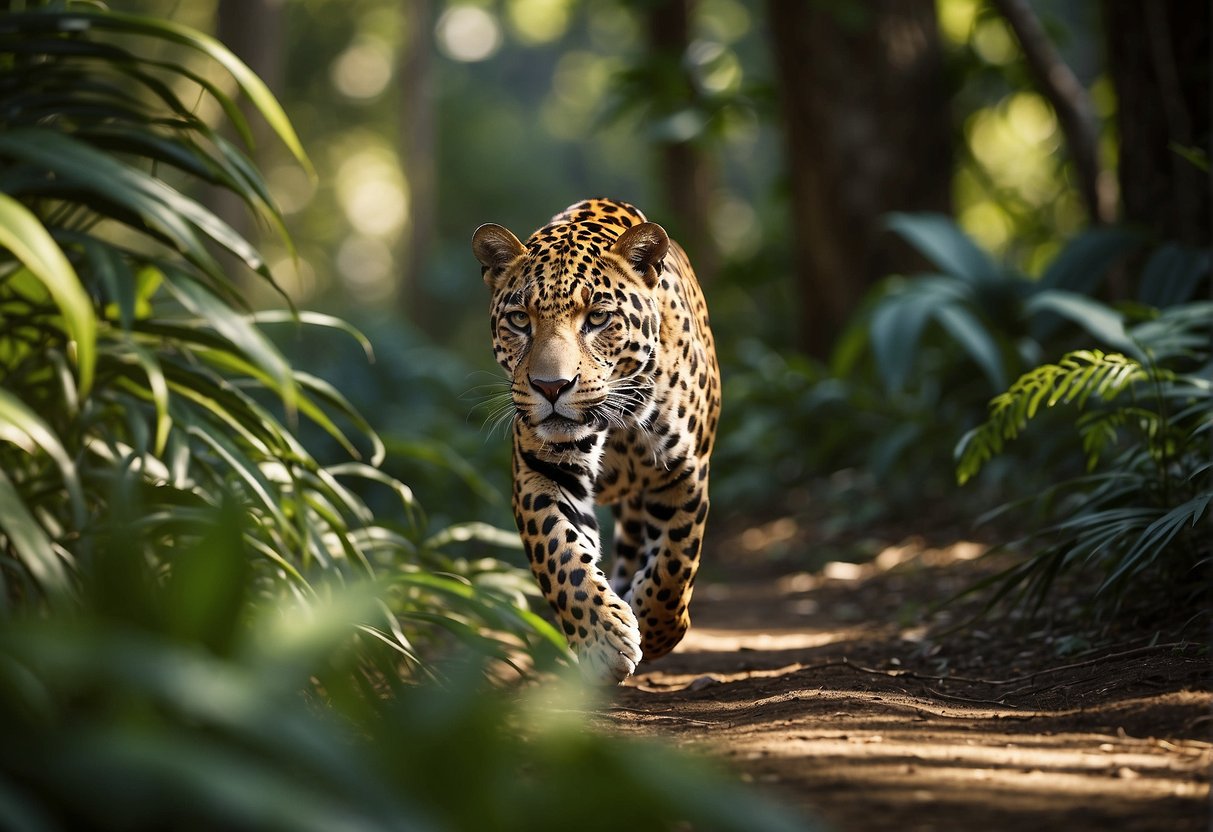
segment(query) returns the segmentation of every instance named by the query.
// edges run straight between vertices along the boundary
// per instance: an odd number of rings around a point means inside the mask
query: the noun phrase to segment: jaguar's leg
[[[645,535],[645,515],[642,495],[632,495],[625,498],[611,508],[615,519],[613,548],[614,556],[610,574],[610,586],[625,600],[629,600],[633,577],[644,557]]]
[[[644,659],[655,659],[667,654],[680,642],[690,626],[689,608],[708,511],[708,472],[706,466],[675,480],[675,484],[665,489],[651,489],[644,498],[645,558],[632,581],[630,603],[640,626]]]
[[[597,684],[617,684],[632,674],[641,657],[639,628],[632,610],[612,589],[599,566],[600,539],[592,498],[592,478],[579,464],[541,458],[515,445],[514,476],[514,514],[528,557],[530,568],[578,659],[584,677]]]

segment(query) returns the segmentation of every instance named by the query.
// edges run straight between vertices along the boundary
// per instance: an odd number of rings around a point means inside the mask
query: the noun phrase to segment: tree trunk
[[[1199,147],[1209,159],[1210,143],[1210,5],[1207,0],[1173,0],[1137,3],[1105,0],[1103,8],[1107,36],[1108,64],[1118,100],[1117,127],[1120,138],[1119,181],[1124,222],[1148,229],[1156,239],[1207,247],[1211,241],[1210,175],[1176,151]]]
[[[397,297],[402,312],[416,325],[428,331],[432,316],[426,314],[428,306],[424,278],[435,234],[438,194],[436,184],[436,130],[433,94],[433,54],[431,43],[433,24],[433,0],[406,0],[403,4],[407,35],[400,55],[398,71],[400,98],[400,148],[409,196],[408,218],[398,249],[402,275]]]
[[[284,0],[219,0],[215,36],[259,76],[277,96],[281,93],[284,68],[283,51],[284,23]],[[257,228],[247,207],[236,194],[218,188],[207,200],[209,207],[236,231],[256,245]],[[254,145],[252,149],[242,147],[260,168],[257,151],[265,147],[273,135],[272,130],[246,101],[239,101],[240,106],[249,123]],[[220,256],[229,263],[233,274],[242,275],[246,286],[258,284],[233,256],[224,253]],[[235,139],[234,131],[228,130],[228,139]]]
[[[890,211],[949,211],[951,168],[950,121],[933,0],[873,0],[864,4],[829,4],[790,0],[767,0],[785,123],[796,277],[800,290],[800,346],[816,357],[825,357],[867,289],[886,274],[918,268],[921,262],[908,247],[883,230],[883,216]]]
[[[1115,190],[1099,159],[1096,118],[1089,94],[1053,45],[1028,0],[993,0],[993,4],[1007,22],[1019,41],[1026,65],[1038,88],[1053,107],[1073,162],[1077,188],[1087,209],[1089,221],[1093,226],[1113,222],[1115,211]]]
[[[692,141],[666,141],[658,144],[659,154],[658,161],[662,200],[670,216],[666,220],[669,230],[686,250],[702,283],[709,283],[718,269],[718,251],[711,233],[709,208],[712,194],[713,175],[706,154]],[[682,66],[691,40],[691,21],[695,0],[667,0],[663,2],[645,4],[648,48],[653,55],[668,57]],[[690,74],[684,70],[682,87],[685,91],[685,106],[693,106],[696,94]]]

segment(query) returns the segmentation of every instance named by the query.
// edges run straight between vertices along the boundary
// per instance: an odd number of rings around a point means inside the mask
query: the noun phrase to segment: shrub
[[[448,665],[451,685],[411,684],[397,676],[398,652],[351,623],[368,619],[392,592],[396,578],[317,585],[319,598],[261,604],[243,510],[230,500],[200,517],[198,539],[184,545],[142,540],[152,530],[124,525],[101,537],[80,577],[81,598],[52,600],[52,616],[25,611],[0,620],[0,825],[8,829],[150,830],[167,829],[400,830],[613,830],[625,814],[642,828],[777,832],[805,828],[704,763],[650,744],[606,736],[586,725],[592,702],[571,682],[522,692],[487,687],[478,662]],[[117,501],[122,515],[139,516],[138,506]],[[175,567],[166,582],[158,564],[171,561]]]
[[[990,403],[987,421],[967,434],[956,448],[958,478],[962,484],[975,476],[988,460],[1005,451],[1006,443],[1018,437],[1043,408],[1068,407],[1076,413],[1070,446],[1080,446],[1088,467],[1085,475],[1062,479],[1034,501],[1049,520],[1031,537],[1030,557],[997,578],[1002,583],[992,602],[1011,592],[1038,608],[1058,575],[1081,566],[1094,566],[1104,574],[1095,599],[1113,608],[1131,591],[1138,595],[1148,586],[1204,592],[1204,582],[1196,579],[1209,564],[1211,552],[1205,521],[1213,494],[1210,457],[1213,425],[1213,302],[1195,302],[1160,311],[1126,331],[1130,355],[1089,350],[1071,352],[1056,364],[1045,364],[1028,372]]]
[[[199,201],[199,188],[231,192],[286,239],[281,218],[257,170],[238,147],[194,114],[196,96],[212,96],[240,137],[250,130],[234,101],[190,66],[198,55],[226,70],[283,143],[308,166],[290,123],[264,85],[220,43],[178,25],[72,2],[0,14],[0,164],[0,440],[0,572],[7,601],[26,604],[73,591],[102,531],[115,523],[114,494],[128,494],[142,510],[128,519],[144,553],[170,574],[177,566],[164,540],[185,544],[200,537],[202,519],[232,492],[243,509],[243,536],[263,595],[316,600],[324,593],[316,581],[392,578],[384,610],[362,623],[393,647],[408,672],[421,670],[427,647],[445,642],[449,631],[502,658],[521,641],[547,657],[564,650],[556,633],[526,608],[531,581],[492,559],[460,560],[444,552],[453,539],[501,537],[476,525],[447,531],[425,528],[411,488],[380,470],[385,445],[338,390],[315,376],[295,370],[262,329],[268,326],[345,331],[370,351],[363,336],[339,320],[304,312],[254,314],[242,305],[239,282],[213,252],[224,249],[254,280],[273,281],[257,249]],[[322,463],[298,437],[301,420],[330,438],[344,459]],[[377,520],[352,484],[360,482],[393,496],[388,522]]]

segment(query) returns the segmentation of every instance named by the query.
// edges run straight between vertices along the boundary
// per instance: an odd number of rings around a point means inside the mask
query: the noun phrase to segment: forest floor
[[[1210,830],[1210,770],[1213,765],[1213,707],[1207,617],[1186,618],[1157,609],[1127,613],[1097,637],[1069,630],[1062,614],[1043,624],[998,614],[961,629],[954,626],[977,609],[973,600],[932,612],[934,604],[997,570],[999,563],[974,542],[929,543],[913,536],[891,546],[869,540],[863,545],[876,556],[859,565],[840,559],[803,572],[812,542],[790,518],[724,536],[716,552],[730,551],[729,563],[714,557],[696,587],[692,630],[674,654],[640,669],[598,714],[619,733],[656,737],[706,752],[807,816],[838,832],[941,830],[1068,830]]]

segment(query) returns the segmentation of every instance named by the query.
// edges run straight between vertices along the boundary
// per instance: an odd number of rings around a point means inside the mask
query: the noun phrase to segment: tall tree
[[[435,157],[437,147],[434,96],[433,37],[434,14],[432,0],[404,0],[402,7],[406,35],[398,60],[398,71],[400,102],[400,150],[407,181],[410,209],[407,223],[399,245],[399,261],[402,267],[401,287],[397,295],[404,314],[422,328],[427,328],[426,299],[423,277],[435,236],[438,198]]]
[[[710,230],[709,209],[714,174],[703,149],[692,138],[674,137],[657,141],[659,174],[664,205],[674,219],[673,229],[696,265],[696,271],[702,281],[709,282],[718,268],[718,254]],[[656,94],[657,104],[666,118],[697,107],[698,92],[686,64],[686,54],[691,42],[691,29],[695,0],[664,0],[663,2],[640,4],[644,11],[646,36],[653,72],[652,82],[661,89]]]
[[[1097,122],[1090,95],[1072,70],[1062,59],[1027,0],[993,0],[993,4],[1004,18],[1018,39],[1028,68],[1037,86],[1053,107],[1067,144],[1069,154],[1073,162],[1077,185],[1092,224],[1104,224],[1115,220],[1115,190],[1099,160]]]
[[[216,17],[216,37],[259,76],[276,95],[281,95],[284,72],[284,0],[219,0]],[[228,190],[216,189],[207,195],[207,203],[214,213],[245,237],[256,239],[255,220],[236,194]],[[260,164],[265,160],[258,157],[258,149],[267,146],[271,134],[264,120],[248,117],[255,147],[250,152],[254,161]],[[247,116],[251,115],[254,106],[243,98],[238,104]],[[240,281],[247,288],[256,285],[242,277]],[[230,264],[235,264],[228,255],[221,255]]]
[[[1209,160],[1210,144],[1211,7],[1207,0],[1169,0],[1165,2],[1131,3],[1105,0],[1103,8],[1107,37],[1108,66],[1118,99],[1117,125],[1120,141],[1119,177],[1124,221],[1150,230],[1159,239],[1208,246],[1211,238],[1210,175],[1188,157],[1194,148]]]
[[[800,290],[801,346],[811,354],[824,357],[867,288],[885,274],[915,268],[918,261],[909,249],[883,230],[882,218],[888,211],[947,211],[950,206],[951,150],[948,102],[933,0],[871,0],[867,2],[806,2],[802,0],[767,0],[785,124],[796,276]]]

